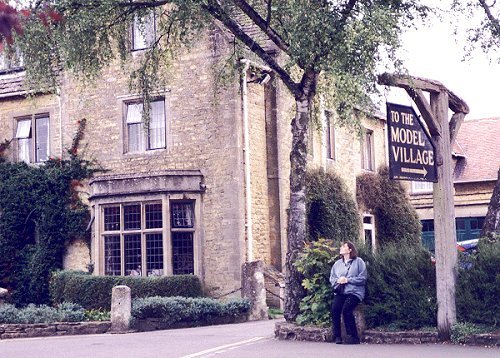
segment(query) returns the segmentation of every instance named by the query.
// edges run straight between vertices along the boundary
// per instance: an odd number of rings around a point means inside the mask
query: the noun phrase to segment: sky
[[[466,116],[466,120],[493,117],[500,117],[500,65],[494,60],[490,62],[485,54],[479,50],[474,51],[470,59],[463,61],[465,36],[454,36],[452,27],[447,19],[439,20],[434,18],[431,23],[416,30],[411,30],[403,35],[403,50],[400,54],[410,75],[439,81],[454,93],[460,97],[469,105],[470,113]],[[387,101],[407,105],[412,105],[411,99],[407,96],[405,91],[400,89],[391,89],[389,93],[386,93]],[[381,109],[385,114],[385,108]]]

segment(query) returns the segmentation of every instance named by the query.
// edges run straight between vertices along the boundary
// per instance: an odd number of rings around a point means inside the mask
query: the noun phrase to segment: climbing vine
[[[65,245],[72,240],[79,239],[89,241],[90,237],[86,230],[89,220],[89,211],[76,192],[82,181],[91,177],[98,169],[95,163],[83,159],[78,156],[77,149],[84,132],[85,120],[81,120],[67,158],[51,158],[41,166],[34,166],[23,163],[13,163],[0,159],[0,287],[6,287],[11,293],[11,301],[18,305],[33,303],[41,304],[49,302],[48,287],[49,274],[54,270],[62,268]]]

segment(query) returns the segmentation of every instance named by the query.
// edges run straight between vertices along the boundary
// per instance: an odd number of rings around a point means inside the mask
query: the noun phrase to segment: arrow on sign
[[[424,176],[424,178],[427,174],[428,173],[424,166],[422,169],[413,168],[401,167],[401,171],[407,173],[411,173],[420,174]]]

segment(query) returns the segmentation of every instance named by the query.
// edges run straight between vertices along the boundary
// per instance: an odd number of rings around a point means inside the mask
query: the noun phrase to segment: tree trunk
[[[498,174],[498,178],[489,204],[487,213],[482,230],[480,236],[483,237],[489,236],[495,234],[500,236],[500,168]]]
[[[307,130],[309,118],[310,105],[309,98],[303,96],[296,100],[296,113],[291,125],[293,138],[292,143],[292,148],[290,156],[291,165],[290,180],[290,205],[288,221],[288,244],[286,258],[285,291],[286,300],[285,301],[284,316],[287,321],[294,321],[299,313],[300,300],[306,295],[302,285],[303,276],[297,270],[294,265],[304,246],[306,235],[306,208],[305,185],[306,164],[307,156]]]

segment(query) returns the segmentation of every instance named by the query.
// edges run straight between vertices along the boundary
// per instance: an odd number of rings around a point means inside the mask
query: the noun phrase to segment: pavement
[[[277,320],[271,320],[235,324],[137,333],[47,337],[0,340],[0,358],[104,358],[140,357],[193,358],[204,357],[273,358],[310,357],[314,358],[325,357],[398,357],[411,358],[416,357],[429,358],[440,357],[467,358],[476,357],[481,358],[500,357],[500,348],[494,348],[440,344],[416,345],[337,345],[330,343],[323,343],[292,341],[279,341],[274,338],[274,326]]]

